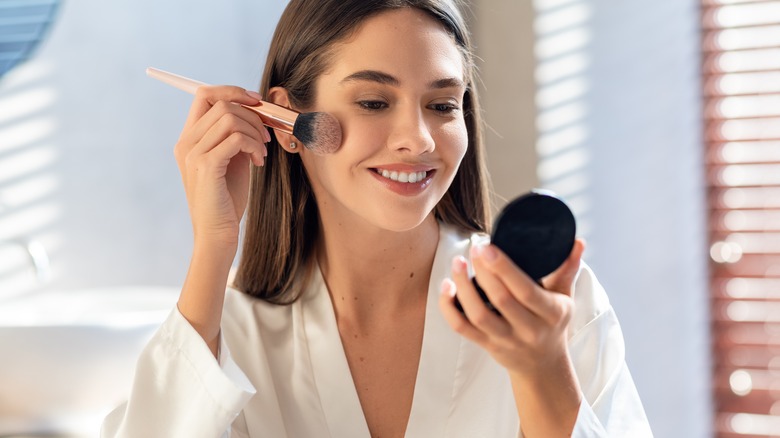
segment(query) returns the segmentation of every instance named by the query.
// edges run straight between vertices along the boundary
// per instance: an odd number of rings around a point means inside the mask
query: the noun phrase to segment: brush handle
[[[267,102],[260,100],[259,104],[255,106],[241,105],[259,114],[263,124],[273,129],[276,129],[292,135],[294,125],[299,113],[289,109]],[[146,69],[146,74],[151,77],[186,92],[194,95],[199,87],[207,84],[175,74],[154,68],[150,67]]]
[[[207,84],[188,78],[168,72],[150,67],[146,69],[146,74],[151,77],[193,95],[196,93],[197,88]]]

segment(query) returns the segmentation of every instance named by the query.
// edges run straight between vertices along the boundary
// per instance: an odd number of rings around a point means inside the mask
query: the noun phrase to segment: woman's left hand
[[[533,378],[570,363],[567,346],[567,329],[573,313],[573,285],[584,249],[584,242],[578,238],[567,260],[554,272],[542,280],[543,288],[531,279],[494,245],[472,247],[471,256],[474,272],[478,282],[500,315],[487,308],[478,294],[469,277],[465,258],[459,256],[453,260],[452,279],[443,280],[439,307],[453,330],[484,348],[493,358],[513,375],[518,377]],[[455,291],[466,315],[458,311],[453,303]]]

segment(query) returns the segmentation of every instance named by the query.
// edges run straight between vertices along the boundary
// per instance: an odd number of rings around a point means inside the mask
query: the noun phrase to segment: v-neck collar
[[[319,267],[315,265],[311,287],[312,296],[302,303],[304,332],[311,362],[311,367],[322,410],[327,424],[328,434],[331,438],[369,438],[370,434],[365,420],[340,337],[333,307]]]
[[[441,313],[438,305],[441,281],[450,276],[450,268],[453,257],[467,253],[469,242],[444,224],[440,224],[439,242],[435,256],[430,278],[422,347],[415,386],[412,406],[405,437],[444,437],[448,419],[455,394],[456,375],[463,338],[451,329]]]
[[[444,437],[447,418],[451,408],[455,378],[462,338],[450,329],[437,307],[441,279],[449,276],[449,267],[453,256],[466,253],[469,242],[444,224],[440,224],[439,238],[430,278],[426,305],[423,340],[409,419],[405,437]],[[349,367],[339,333],[334,309],[319,267],[315,265],[310,292],[314,295],[304,298],[302,305],[303,326],[315,383],[331,438],[369,438],[370,434]]]

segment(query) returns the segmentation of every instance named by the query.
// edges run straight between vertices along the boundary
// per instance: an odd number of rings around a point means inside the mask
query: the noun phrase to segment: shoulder
[[[573,294],[574,304],[574,314],[570,326],[570,337],[573,336],[583,328],[593,321],[604,315],[612,312],[612,308],[607,293],[596,277],[591,268],[583,261],[581,265],[575,281]]]
[[[250,308],[255,312],[272,312],[276,309],[283,306],[274,305],[263,300],[256,298],[233,287],[229,286],[226,290],[225,297],[225,313],[232,316],[234,314],[240,315],[242,310]]]
[[[292,322],[293,305],[279,305],[270,303],[252,296],[229,286],[226,291],[222,319],[222,327],[225,337],[230,341],[244,340],[250,337],[270,333],[288,331]]]

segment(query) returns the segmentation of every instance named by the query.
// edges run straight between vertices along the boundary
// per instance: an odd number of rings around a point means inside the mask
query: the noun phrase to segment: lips
[[[409,172],[390,170],[378,168],[374,169],[376,173],[380,175],[393,181],[404,183],[415,183],[423,180],[426,178],[428,171],[413,171]]]
[[[421,167],[415,168],[408,166],[401,167],[399,166],[389,166],[385,167],[372,168],[371,173],[383,186],[398,194],[406,196],[413,196],[423,192],[430,184],[432,179],[436,173],[435,169],[428,167]]]

